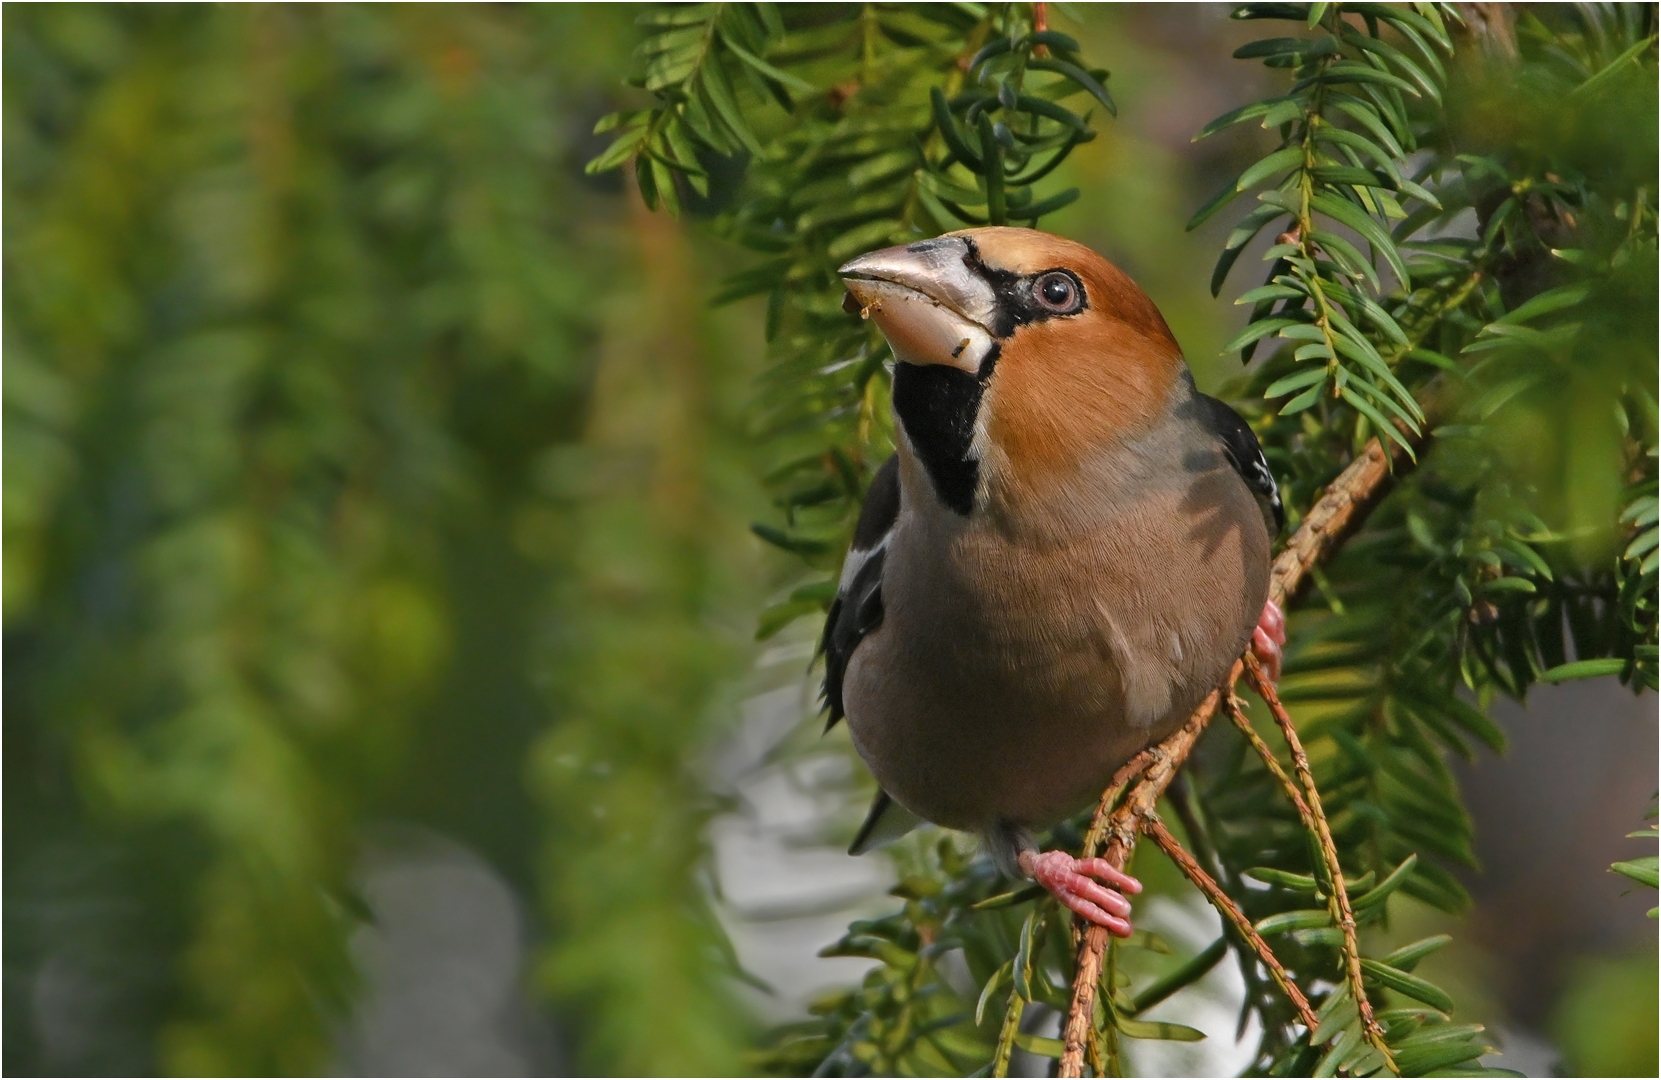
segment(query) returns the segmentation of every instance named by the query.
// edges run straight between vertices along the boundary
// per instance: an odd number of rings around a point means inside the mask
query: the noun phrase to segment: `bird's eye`
[[[1078,303],[1078,286],[1069,275],[1059,272],[1050,272],[1039,277],[1033,285],[1033,295],[1041,306],[1054,312],[1069,312],[1076,308]]]

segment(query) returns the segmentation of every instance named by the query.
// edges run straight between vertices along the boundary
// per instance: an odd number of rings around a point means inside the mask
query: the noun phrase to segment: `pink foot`
[[[1049,891],[1065,906],[1088,921],[1104,927],[1111,933],[1127,939],[1133,931],[1128,916],[1132,907],[1121,891],[1140,893],[1142,885],[1101,858],[1081,860],[1057,850],[1042,852],[1027,850],[1018,855],[1021,869]],[[1098,879],[1113,888],[1106,887],[1091,878]]]
[[[1278,683],[1281,671],[1282,647],[1286,640],[1284,617],[1280,608],[1270,599],[1266,603],[1257,626],[1253,631],[1251,647],[1253,653],[1263,666],[1271,682]]]

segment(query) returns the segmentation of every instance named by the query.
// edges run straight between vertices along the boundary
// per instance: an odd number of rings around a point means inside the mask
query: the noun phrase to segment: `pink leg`
[[[1265,605],[1258,624],[1253,632],[1251,646],[1253,653],[1264,667],[1271,682],[1278,682],[1281,670],[1282,654],[1281,646],[1286,642],[1284,617],[1280,608],[1270,599]]]
[[[1140,893],[1142,885],[1101,858],[1079,860],[1061,851],[1039,852],[1027,849],[1019,854],[1021,869],[1052,893],[1062,904],[1088,921],[1104,927],[1111,933],[1122,938],[1129,937],[1133,930],[1128,919],[1132,906],[1121,892]],[[1113,887],[1105,887],[1093,878]]]

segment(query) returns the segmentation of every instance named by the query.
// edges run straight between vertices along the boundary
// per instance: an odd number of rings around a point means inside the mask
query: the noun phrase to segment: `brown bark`
[[[1289,746],[1295,770],[1308,801],[1305,811],[1305,825],[1313,825],[1323,854],[1331,889],[1329,908],[1344,937],[1344,957],[1351,994],[1357,1005],[1365,1037],[1385,1058],[1392,1072],[1398,1072],[1365,992],[1355,922],[1335,845],[1319,797],[1307,756],[1291,719],[1255,656],[1248,653],[1245,662],[1248,678],[1268,706]]]
[[[1312,1033],[1319,1024],[1304,994],[1292,980],[1244,912],[1181,845],[1157,817],[1151,815],[1143,819],[1141,828],[1225,916],[1235,929],[1251,946],[1276,982],[1291,1001],[1301,1020]]]

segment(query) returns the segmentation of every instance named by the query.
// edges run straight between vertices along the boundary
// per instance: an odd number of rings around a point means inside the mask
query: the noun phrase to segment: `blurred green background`
[[[788,675],[757,676],[756,616],[800,571],[747,531],[767,513],[749,407],[763,362],[759,306],[709,307],[715,282],[746,259],[688,222],[648,213],[618,176],[583,177],[597,118],[624,104],[635,13],[622,6],[5,6],[4,703],[4,1070],[12,1074],[739,1073],[767,1018],[720,926],[736,922],[712,850],[711,821],[746,809],[711,760],[746,737],[746,704],[769,678],[800,716],[808,626],[796,626]],[[1551,1069],[1655,1073],[1656,932],[1606,867],[1654,789],[1655,701],[1567,687],[1515,720],[1516,761],[1480,763],[1467,778],[1480,825],[1500,826],[1455,955],[1467,1001]],[[1190,145],[1206,120],[1264,90],[1262,68],[1226,58],[1250,34],[1217,5],[1072,8],[1055,18],[1111,68],[1122,115],[1066,166],[1085,197],[1045,223],[1113,257],[1159,302],[1206,389],[1237,370],[1218,350],[1245,316],[1205,288],[1225,220],[1186,234],[1187,216],[1268,137],[1254,129]],[[1552,719],[1575,720],[1585,767],[1563,781]],[[801,931],[790,948],[807,957],[828,938]]]

